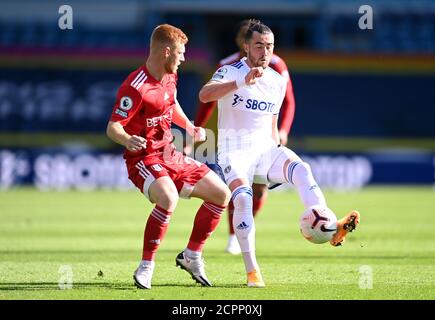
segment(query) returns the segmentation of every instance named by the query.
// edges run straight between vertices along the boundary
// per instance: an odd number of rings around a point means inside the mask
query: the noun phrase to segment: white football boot
[[[176,260],[176,266],[178,266],[182,269],[187,271],[197,283],[199,283],[203,286],[211,287],[212,283],[208,279],[205,273],[205,264],[203,258],[198,258],[194,259],[187,257],[183,250],[177,255]]]
[[[140,264],[134,273],[133,278],[135,282],[136,287],[140,288],[141,289],[151,289],[151,281],[153,273],[154,267],[154,262],[150,263],[146,263],[142,262]]]

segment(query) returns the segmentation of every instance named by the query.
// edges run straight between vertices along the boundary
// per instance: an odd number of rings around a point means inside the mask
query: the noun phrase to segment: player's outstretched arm
[[[140,136],[130,135],[126,132],[121,124],[113,121],[109,121],[106,132],[107,136],[112,140],[117,143],[124,146],[130,151],[135,152],[146,148],[146,139]]]
[[[261,77],[263,74],[263,68],[259,67],[254,67],[245,75],[236,80],[225,82],[211,80],[201,89],[199,93],[199,97],[200,101],[205,103],[218,100],[233,91],[245,86],[255,84],[257,78]]]
[[[205,85],[203,86],[199,93],[199,98],[201,102],[206,103],[218,100],[238,88],[236,81],[227,82],[223,83],[215,81],[210,81]]]
[[[187,117],[181,107],[181,106],[177,100],[175,100],[175,106],[173,116],[173,122],[180,127],[186,130],[188,134],[195,138],[194,139],[194,140],[199,142],[204,141],[206,137],[205,135],[205,131],[203,128],[199,127],[195,127],[192,123]]]

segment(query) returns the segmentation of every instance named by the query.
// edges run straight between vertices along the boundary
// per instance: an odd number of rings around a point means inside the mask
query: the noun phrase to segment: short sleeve
[[[226,65],[221,67],[212,75],[211,81],[215,81],[219,82],[224,83],[230,82],[238,80],[240,76],[237,68],[235,68],[231,66]]]
[[[110,121],[116,122],[120,122],[124,127],[134,115],[140,108],[142,102],[142,98],[137,90],[130,86],[121,86],[118,91],[117,95],[117,99],[112,111]]]

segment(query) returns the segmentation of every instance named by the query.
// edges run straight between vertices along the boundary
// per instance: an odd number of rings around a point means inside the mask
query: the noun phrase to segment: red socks
[[[207,239],[216,228],[220,220],[221,215],[225,208],[211,203],[204,202],[196,214],[192,231],[187,248],[193,251],[201,252]],[[144,234],[143,251],[142,260],[153,261],[157,250],[166,233],[172,212],[170,212],[158,206],[155,206],[147,221]]]
[[[220,220],[221,215],[225,208],[208,202],[204,202],[198,211],[195,218],[193,227],[192,231],[187,248],[193,251],[201,252],[204,245],[206,241],[211,234],[216,228]]]
[[[153,261],[156,252],[159,246],[165,235],[169,223],[170,217],[172,213],[158,206],[156,206],[153,210],[148,219],[146,225],[144,235],[143,250],[143,254],[142,259],[144,260]]]

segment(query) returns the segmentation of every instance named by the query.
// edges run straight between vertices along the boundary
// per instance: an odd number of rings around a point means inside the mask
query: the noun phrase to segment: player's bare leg
[[[236,255],[241,253],[241,249],[234,231],[233,221],[234,207],[232,201],[231,201],[228,207],[229,236],[227,246],[225,250],[227,252]],[[263,206],[267,198],[267,186],[264,184],[258,184],[254,183],[252,186],[253,194],[253,216],[255,220],[255,218]]]
[[[133,277],[135,281],[135,285],[139,288],[144,289],[150,289],[155,262],[154,261],[155,254],[166,233],[170,218],[177,205],[178,199],[178,192],[172,180],[169,177],[165,176],[159,178],[152,182],[148,190],[150,201],[156,204],[147,221],[144,233],[143,251],[142,260],[135,272]]]
[[[177,205],[179,198],[177,189],[175,185],[169,177],[165,176],[157,179],[150,185],[149,190],[150,201],[163,208],[166,210],[173,212]]]
[[[213,203],[217,205],[226,207],[228,204],[231,196],[231,192],[223,181],[214,172],[210,171],[196,184],[191,194],[191,197],[199,198],[207,202]]]
[[[204,264],[202,257],[202,249],[207,239],[216,228],[220,220],[223,211],[228,204],[230,197],[230,192],[228,188],[214,172],[210,171],[201,180],[197,182],[190,196],[202,199],[204,202],[196,214],[192,231],[188,244],[185,250],[178,254],[176,261],[176,265],[187,271],[191,275],[194,280],[204,286],[212,286],[205,273]]]
[[[256,260],[255,245],[255,225],[252,210],[252,189],[249,185],[249,181],[243,178],[239,178],[232,181],[229,186],[232,193],[232,198],[234,205],[234,209],[233,224],[235,228],[235,232],[241,249],[247,275],[247,284],[251,287],[264,287],[265,285],[260,272],[260,268]]]

